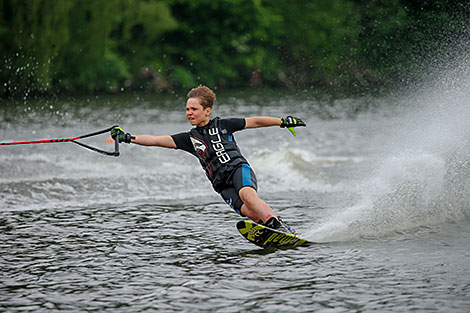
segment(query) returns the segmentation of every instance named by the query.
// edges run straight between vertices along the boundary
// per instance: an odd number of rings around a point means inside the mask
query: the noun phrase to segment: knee
[[[245,204],[248,206],[253,205],[251,204],[256,204],[257,201],[259,201],[259,198],[257,193],[256,190],[250,187],[245,187],[240,190],[239,195],[244,204]]]
[[[258,221],[260,218],[255,211],[246,205],[242,205],[241,212],[243,215],[249,218],[254,221]]]

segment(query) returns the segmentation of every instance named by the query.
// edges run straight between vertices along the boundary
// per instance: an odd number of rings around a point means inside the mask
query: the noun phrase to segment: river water
[[[0,310],[4,312],[288,312],[468,312],[470,305],[470,254],[469,143],[470,117],[468,85],[465,80],[457,86],[442,81],[396,95],[340,97],[322,96],[310,90],[288,94],[275,91],[239,92],[221,92],[213,114],[225,117],[265,115],[280,116],[291,114],[302,118],[309,126],[297,130],[297,138],[281,128],[250,129],[235,134],[240,147],[257,174],[260,195],[274,210],[307,238],[318,243],[312,247],[287,250],[261,250],[238,235],[235,225],[239,218],[211,188],[197,160],[186,152],[122,144],[119,158],[103,156],[71,143],[63,143],[0,147],[0,243],[1,255]],[[118,95],[80,98],[1,103],[0,142],[79,136],[117,124],[133,134],[172,134],[190,129],[184,114],[184,95],[151,96],[147,95]],[[82,141],[104,149],[113,150],[102,135]]]

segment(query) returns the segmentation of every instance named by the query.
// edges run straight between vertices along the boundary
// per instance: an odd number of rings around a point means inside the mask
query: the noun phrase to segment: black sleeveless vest
[[[232,171],[244,163],[249,163],[242,155],[233,137],[232,133],[228,133],[227,129],[222,129],[218,116],[203,127],[197,127],[190,130],[190,139],[195,149],[196,155],[205,171],[207,176],[211,182],[214,189],[218,192],[224,189],[225,182],[230,176]]]

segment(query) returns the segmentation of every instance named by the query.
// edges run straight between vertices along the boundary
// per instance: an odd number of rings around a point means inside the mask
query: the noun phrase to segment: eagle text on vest
[[[218,159],[222,164],[226,163],[230,161],[230,157],[225,150],[225,148],[222,143],[222,141],[220,135],[218,131],[218,128],[214,127],[214,128],[209,129],[209,135],[212,136],[216,136],[216,139],[214,140],[211,139],[211,141],[213,148],[216,152]]]

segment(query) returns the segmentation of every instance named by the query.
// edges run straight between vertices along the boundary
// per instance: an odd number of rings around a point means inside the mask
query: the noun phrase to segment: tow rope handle
[[[114,151],[105,151],[78,141],[77,140],[99,135],[110,131],[114,128],[119,126],[115,125],[109,128],[95,132],[71,138],[50,139],[30,141],[16,142],[10,142],[0,143],[0,146],[5,145],[13,145],[32,144],[51,143],[55,143],[72,142],[83,147],[106,156],[112,156],[117,157],[120,155],[119,148],[119,144],[118,140],[115,140],[115,144]]]

